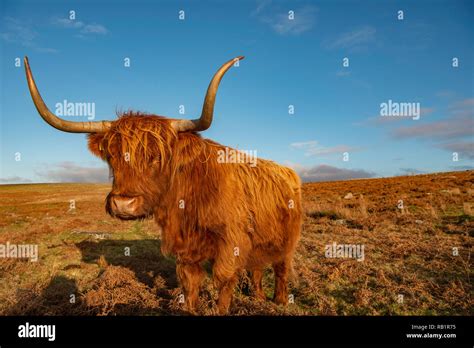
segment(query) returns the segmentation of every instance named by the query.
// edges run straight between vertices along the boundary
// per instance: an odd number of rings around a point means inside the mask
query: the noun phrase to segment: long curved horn
[[[74,133],[95,133],[106,132],[111,126],[111,121],[79,122],[66,121],[60,118],[55,115],[48,109],[41,96],[38,90],[29,66],[28,58],[25,55],[24,61],[26,76],[30,93],[40,116],[49,124],[55,128],[62,131]]]
[[[208,87],[205,99],[203,105],[201,116],[199,119],[189,120],[176,120],[173,122],[173,126],[178,132],[193,131],[203,131],[209,128],[212,122],[215,100],[219,84],[222,78],[227,71],[233,66],[235,62],[244,59],[244,56],[239,56],[225,63],[215,74]]]

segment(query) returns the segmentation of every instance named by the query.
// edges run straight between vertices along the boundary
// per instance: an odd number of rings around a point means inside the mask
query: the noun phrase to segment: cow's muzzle
[[[120,219],[126,220],[130,220],[139,219],[147,217],[148,213],[144,208],[144,202],[143,197],[139,196],[133,197],[129,197],[110,194],[107,199],[106,210],[112,217],[116,217]]]

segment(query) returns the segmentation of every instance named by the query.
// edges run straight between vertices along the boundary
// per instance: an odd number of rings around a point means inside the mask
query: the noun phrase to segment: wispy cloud
[[[74,28],[79,29],[83,27],[84,25],[85,24],[81,21],[71,20],[67,18],[53,18],[52,20],[52,24],[66,28]]]
[[[29,183],[33,182],[29,179],[17,176],[10,176],[12,177],[0,178],[0,183],[5,184],[10,184],[25,183]]]
[[[296,149],[300,149],[305,151],[305,156],[325,156],[329,155],[342,154],[345,152],[352,152],[360,150],[360,148],[350,146],[346,145],[338,145],[331,147],[326,147],[320,146],[318,142],[314,140],[304,142],[297,142],[290,144],[290,147]]]
[[[86,34],[101,34],[103,35],[108,33],[108,31],[103,25],[97,24],[87,24],[81,29],[81,33]]]
[[[256,16],[258,15],[266,8],[272,3],[272,0],[259,0],[261,1],[257,1],[257,7],[251,12],[251,16]]]
[[[464,113],[469,111],[472,112],[474,107],[474,98],[468,98],[458,101],[454,102],[450,107],[450,109],[455,111],[456,112]]]
[[[376,29],[370,26],[363,26],[363,27],[344,33],[337,37],[330,40],[324,41],[323,46],[328,49],[354,49],[364,47],[371,43],[375,41],[376,35]]]
[[[340,70],[336,72],[336,76],[339,77],[343,77],[348,76],[352,73],[350,71],[344,70]]]
[[[402,173],[402,175],[407,175],[420,174],[425,173],[424,171],[416,169],[417,168],[400,168],[400,170]]]
[[[296,164],[290,164],[291,167],[298,173],[301,178],[303,182],[311,182],[334,181],[354,179],[370,178],[375,176],[377,174],[361,169],[351,169],[339,168],[332,166],[324,164],[308,167],[303,166]]]
[[[289,144],[292,148],[299,149],[305,149],[314,147],[318,145],[318,142],[314,140],[310,140],[312,141],[301,142],[297,142]]]
[[[470,136],[473,134],[474,124],[474,118],[466,116],[452,116],[446,119],[425,124],[421,124],[412,126],[401,127],[396,129],[392,132],[392,136],[397,139],[415,138],[429,140],[446,140],[460,138]]]
[[[3,17],[3,26],[4,30],[0,34],[0,39],[6,42],[10,43],[14,43],[34,50],[39,52],[48,53],[55,53],[59,51],[49,47],[45,47],[38,43],[40,36],[37,31],[34,30],[32,24],[22,20],[16,18],[8,17]]]
[[[474,159],[474,143],[472,139],[474,132],[474,98],[469,98],[453,102],[448,108],[448,115],[446,118],[429,123],[419,124],[413,126],[397,128],[391,132],[392,137],[396,139],[415,139],[433,142],[435,147],[443,149],[448,151],[461,153],[459,154],[470,159]]]
[[[108,182],[109,171],[107,167],[92,167],[82,166],[73,162],[65,161],[67,162],[61,162],[53,166],[37,170],[36,174],[40,177],[49,182],[87,182],[91,183]]]
[[[468,165],[454,165],[449,167],[451,170],[458,171],[473,170],[474,168],[474,166]]]
[[[411,117],[385,117],[378,115],[376,116],[370,117],[364,122],[359,123],[362,124],[366,124],[374,126],[380,126],[398,124],[399,121],[418,122],[420,120],[415,120]],[[423,118],[431,114],[437,110],[431,107],[420,107],[420,118]]]
[[[457,142],[453,142],[449,143],[438,144],[438,147],[451,152],[455,152],[459,153],[462,157],[465,157],[470,159],[474,159],[474,142],[470,141],[461,141]],[[474,132],[474,129],[471,130]]]
[[[104,26],[100,24],[94,23],[86,23],[82,21],[73,20],[66,18],[58,18],[56,17],[52,19],[52,24],[64,28],[77,30],[78,36],[83,37],[83,35],[92,34],[104,35],[108,33],[108,29]]]
[[[416,21],[405,20],[402,27],[398,24],[391,23],[393,24],[384,31],[385,36],[381,41],[383,46],[385,47],[390,54],[398,54],[401,52],[408,54],[412,52],[417,52],[426,51],[435,46],[439,39],[436,36],[436,22],[426,22],[421,18],[417,18]]]
[[[280,6],[273,6],[271,1],[263,1],[258,4],[256,9],[252,11],[251,16],[258,18],[261,22],[266,24],[272,28],[277,33],[281,35],[298,35],[308,31],[315,25],[318,9],[314,6],[309,5],[297,8],[288,8],[284,9]],[[293,18],[290,18],[289,11],[293,11]]]
[[[43,53],[55,53],[59,51],[54,48],[44,46],[40,43],[42,37],[33,24],[31,20],[8,17],[4,17],[3,20],[2,30],[0,33],[0,40],[10,43],[18,44],[24,47]],[[75,21],[63,18],[53,18],[50,24],[64,28],[71,29],[77,31],[77,36],[83,38],[92,35],[104,35],[108,33],[107,28],[102,25],[94,23],[87,23],[80,21]]]
[[[455,96],[455,92],[450,90],[441,90],[436,93],[436,96],[440,98],[450,98],[454,96]]]

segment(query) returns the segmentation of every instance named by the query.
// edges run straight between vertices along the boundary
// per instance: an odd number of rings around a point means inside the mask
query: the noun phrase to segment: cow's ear
[[[103,148],[103,144],[104,134],[100,133],[92,133],[88,135],[88,145],[89,149],[93,154],[102,159],[106,158],[105,157],[105,153]]]

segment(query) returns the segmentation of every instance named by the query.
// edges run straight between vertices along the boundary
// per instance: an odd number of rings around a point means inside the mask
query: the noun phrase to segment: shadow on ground
[[[131,270],[139,281],[151,287],[154,285],[155,277],[160,276],[166,282],[165,286],[168,288],[174,288],[178,286],[175,269],[176,265],[174,260],[163,256],[160,249],[161,243],[159,240],[105,240],[97,242],[95,241],[83,241],[76,244],[82,254],[82,261],[88,263],[97,263],[101,266],[99,259],[103,258],[107,265],[126,267]]]
[[[173,302],[174,294],[178,285],[175,270],[175,260],[162,256],[159,240],[103,240],[99,241],[83,241],[75,244],[82,254],[82,263],[97,264],[100,268],[99,276],[83,289],[79,289],[76,280],[63,275],[54,276],[46,287],[42,289],[18,289],[15,303],[5,315],[157,315],[170,314],[169,304]],[[173,314],[185,314],[175,310]]]

